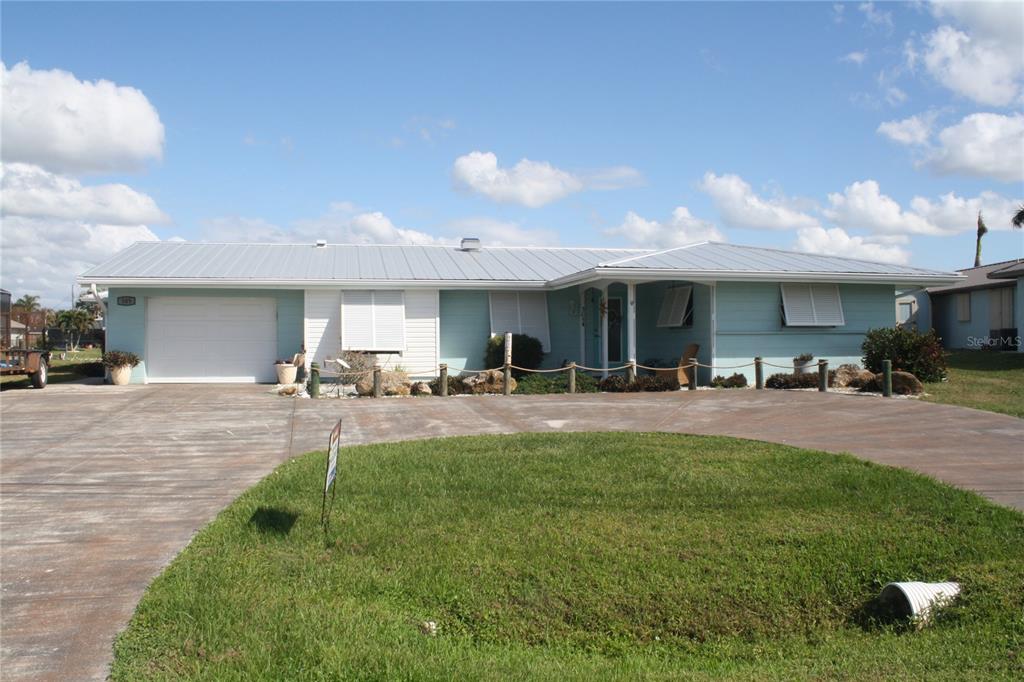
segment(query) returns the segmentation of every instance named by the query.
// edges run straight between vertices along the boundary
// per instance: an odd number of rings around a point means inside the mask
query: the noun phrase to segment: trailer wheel
[[[31,385],[35,388],[40,389],[46,387],[48,378],[48,365],[44,360],[40,360],[39,369],[30,376]]]

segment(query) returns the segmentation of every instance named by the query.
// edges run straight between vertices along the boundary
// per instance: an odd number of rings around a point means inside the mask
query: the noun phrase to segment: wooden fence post
[[[576,363],[572,362],[568,368],[568,393],[572,394],[576,394]]]
[[[688,379],[688,390],[696,390],[697,377],[698,367],[695,360],[693,360],[686,371]]]
[[[382,382],[381,369],[379,365],[375,365],[373,368],[372,381],[373,379],[373,398],[381,398],[383,393],[382,386]]]
[[[764,390],[764,378],[763,359],[759,356],[754,358],[755,370],[755,386],[757,390]]]
[[[512,332],[505,332],[505,342],[504,347],[505,355],[503,389],[506,396],[511,395],[512,391],[511,384],[512,345]]]
[[[628,362],[627,371],[627,382],[631,384],[635,383],[637,375],[636,360],[632,360]]]
[[[828,361],[824,359],[819,359],[818,366],[818,390],[821,392],[827,392],[828,376]]]
[[[892,397],[892,361],[887,359],[883,361],[883,381],[882,392],[884,397]]]
[[[442,363],[439,368],[439,395],[442,397],[447,397],[448,393],[448,364]]]
[[[318,362],[312,362],[310,366],[309,389],[310,398],[318,398],[320,394],[320,370]]]

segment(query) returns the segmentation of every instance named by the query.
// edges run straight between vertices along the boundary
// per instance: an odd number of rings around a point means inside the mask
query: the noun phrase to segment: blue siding
[[[148,297],[173,296],[200,297],[272,297],[276,299],[277,313],[277,354],[281,357],[289,357],[300,350],[303,344],[304,294],[302,290],[244,290],[145,288],[111,288],[108,301],[106,348],[134,352],[144,359],[133,371],[132,383],[142,383],[145,379],[145,333],[146,305]],[[115,302],[118,296],[134,296],[137,303],[133,306],[120,306]]]
[[[894,287],[890,285],[858,284],[839,285],[846,325],[840,327],[820,328],[793,328],[782,325],[780,285],[776,283],[721,282],[717,286],[717,307],[716,365],[726,366],[749,363],[758,355],[770,363],[792,367],[792,358],[805,352],[814,354],[816,359],[827,359],[833,368],[844,363],[861,363],[861,346],[865,332],[872,328],[894,326]],[[737,370],[719,370],[715,373],[727,375],[738,370],[752,380],[754,375],[753,366]],[[786,371],[769,366],[765,374]]]
[[[1024,277],[1017,278],[1016,283],[1014,305],[1014,323],[1018,333],[1017,348],[1018,352],[1024,352],[1024,339],[1020,338],[1024,335]]]
[[[547,300],[551,347],[544,360],[542,367],[547,368],[560,367],[564,361],[579,361],[580,335],[579,300],[579,289],[574,287],[548,292]]]
[[[441,290],[439,295],[440,339],[440,361],[454,368],[484,369],[484,355],[486,342],[490,335],[489,304],[488,293],[484,291],[449,291]]]
[[[989,307],[990,289],[981,289],[967,292],[970,296],[970,320],[961,322],[957,318],[956,293],[932,296],[933,325],[942,340],[944,348],[951,349],[977,348],[981,347],[971,343],[971,337],[982,340],[989,335],[990,314]]]
[[[637,360],[642,365],[654,360],[675,365],[689,343],[699,343],[698,360],[704,364],[711,364],[711,287],[701,284],[693,284],[693,326],[686,328],[657,328],[657,321],[666,290],[673,286],[688,284],[688,282],[654,282],[637,285]],[[711,371],[701,367],[698,377],[698,384],[710,383]]]

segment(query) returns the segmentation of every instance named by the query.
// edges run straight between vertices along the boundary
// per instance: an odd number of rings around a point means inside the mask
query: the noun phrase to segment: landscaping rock
[[[892,371],[892,389],[894,394],[903,395],[918,395],[924,392],[923,384],[912,374],[908,372],[898,371]],[[870,391],[881,392],[884,381],[884,376],[882,373],[874,374],[871,381],[863,386],[861,390]]]
[[[504,393],[504,375],[502,370],[489,370],[464,379],[464,383],[473,394],[499,393]],[[511,390],[515,391],[517,384],[515,378],[511,378]]]
[[[406,396],[411,394],[411,384],[406,373],[401,371],[381,371],[381,383],[383,395],[390,396]],[[373,377],[371,372],[359,378],[355,385],[357,394],[361,396],[373,396]]]
[[[418,382],[413,385],[411,391],[413,395],[432,395],[432,391],[429,383],[425,382]]]
[[[847,387],[860,388],[864,385],[873,381],[874,377],[873,373],[854,364],[844,364],[836,369],[833,381],[833,386],[839,388]]]

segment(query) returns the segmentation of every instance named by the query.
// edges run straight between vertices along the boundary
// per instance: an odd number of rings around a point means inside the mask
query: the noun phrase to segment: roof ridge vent
[[[315,243],[315,247],[318,248],[322,248],[326,247],[327,243],[328,242],[324,239],[317,239]]]
[[[479,251],[481,248],[481,240],[476,237],[462,237],[460,244],[460,249],[464,251]]]

